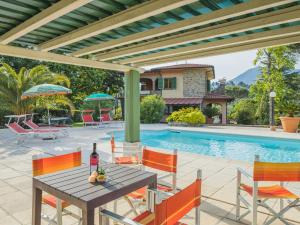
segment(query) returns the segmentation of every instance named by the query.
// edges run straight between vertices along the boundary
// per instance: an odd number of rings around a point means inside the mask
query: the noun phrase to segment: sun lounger
[[[31,120],[24,120],[23,123],[27,126],[34,131],[37,131],[37,133],[40,129],[41,131],[58,132],[62,132],[60,133],[64,136],[68,136],[68,133],[66,129],[62,128],[60,128],[60,129],[47,126],[48,127],[41,127],[36,124],[30,119]]]
[[[38,131],[29,130],[25,129],[15,122],[14,123],[6,124],[6,125],[11,131],[19,136],[18,140],[17,141],[18,143],[23,142],[25,141],[26,137],[34,137],[47,138],[56,139],[59,131],[52,131],[50,132],[46,130],[36,130]]]

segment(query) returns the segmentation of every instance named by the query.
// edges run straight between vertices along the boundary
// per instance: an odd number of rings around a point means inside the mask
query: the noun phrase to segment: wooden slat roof
[[[256,48],[300,42],[300,0],[169,0],[34,0],[0,0],[0,54],[20,56],[17,49],[9,49],[10,46],[25,48],[36,51],[41,51],[45,55],[56,61],[56,55],[63,55],[70,58],[64,63],[72,63],[75,57],[76,62],[82,58],[89,61],[97,61],[90,64],[84,61],[85,65],[94,67],[99,60],[98,68],[104,65],[106,69],[111,69],[125,71],[139,67],[180,60],[207,56],[215,53],[222,54]],[[56,4],[61,4],[62,1],[67,4],[58,11],[53,10]],[[47,16],[47,21],[41,21],[42,12]]]

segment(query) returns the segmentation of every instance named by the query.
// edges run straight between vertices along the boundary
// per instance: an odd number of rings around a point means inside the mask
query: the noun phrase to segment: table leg
[[[94,209],[85,209],[83,210],[82,211],[82,225],[94,225]]]
[[[56,197],[56,201],[57,217],[57,225],[62,225],[62,200],[57,198]]]
[[[38,188],[35,187],[33,183],[32,203],[32,225],[41,225],[41,214],[42,196],[42,190]]]

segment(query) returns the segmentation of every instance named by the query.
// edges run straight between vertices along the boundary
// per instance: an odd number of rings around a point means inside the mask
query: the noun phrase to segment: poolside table
[[[140,170],[133,168],[107,163],[101,163],[101,167],[105,168],[108,179],[104,184],[93,184],[88,182],[88,179],[90,171],[89,166],[85,165],[51,174],[33,177],[33,193],[32,216],[32,225],[41,225],[41,214],[42,190],[58,198],[78,207],[82,210],[83,225],[94,225],[94,209],[98,207],[103,206],[108,203],[147,185],[152,188],[156,188],[157,182],[157,175],[154,173]]]

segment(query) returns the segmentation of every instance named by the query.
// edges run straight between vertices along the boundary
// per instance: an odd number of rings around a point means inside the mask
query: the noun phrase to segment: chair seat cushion
[[[51,195],[46,195],[42,197],[43,202],[48,205],[52,207],[56,208],[56,197],[55,197]],[[69,206],[70,204],[65,201],[62,200],[62,207],[63,209]]]
[[[146,195],[147,187],[142,187],[144,188],[141,188],[127,195],[128,196],[135,199],[145,199]],[[173,188],[165,186],[161,185],[160,186],[158,183],[157,188],[160,191],[167,192],[171,192]]]
[[[139,215],[135,218],[134,219],[135,222],[138,222],[144,225],[154,225],[155,219],[155,214],[148,211],[147,211],[143,212],[143,213]],[[179,222],[178,222],[173,225],[187,225],[187,224]]]
[[[272,185],[274,186],[270,186],[260,187],[258,189],[258,197],[261,198],[277,198],[292,199],[296,199],[300,197],[296,195],[291,192],[285,188],[279,185]],[[241,184],[242,189],[251,195],[252,195],[252,191],[254,189],[250,186],[243,184]]]
[[[121,156],[119,157],[115,157],[114,160],[115,158],[115,163],[118,164],[137,164],[138,162],[138,156]]]

